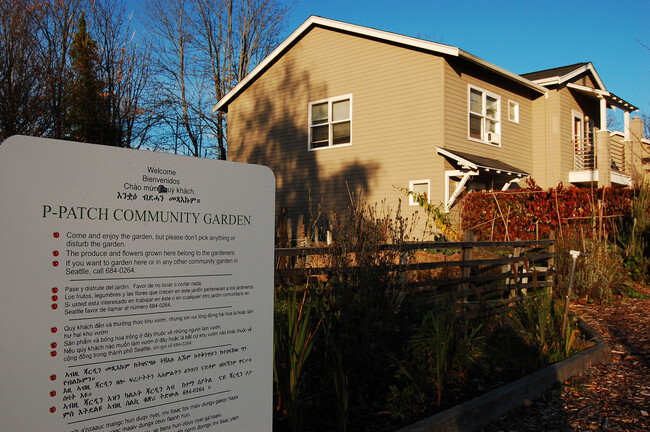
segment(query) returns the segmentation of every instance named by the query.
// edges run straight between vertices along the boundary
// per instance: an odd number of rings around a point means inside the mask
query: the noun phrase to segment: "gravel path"
[[[562,385],[548,391],[532,405],[514,410],[504,417],[483,428],[483,432],[564,431],[586,431],[590,430],[613,431],[650,431],[650,299],[623,298],[614,300],[611,305],[576,305],[571,308],[600,333],[612,349],[611,363],[592,367],[582,374],[569,380]],[[636,287],[637,291],[650,296],[650,288]]]

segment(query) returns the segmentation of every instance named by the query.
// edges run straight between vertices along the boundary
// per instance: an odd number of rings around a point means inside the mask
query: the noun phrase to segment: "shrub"
[[[619,243],[625,252],[625,267],[628,273],[634,280],[639,282],[650,281],[650,183],[645,182],[633,191],[633,197],[630,215],[621,221],[619,227]]]
[[[389,361],[387,355],[392,346],[399,344],[401,327],[399,320],[404,295],[401,276],[393,267],[403,258],[399,250],[384,251],[381,247],[384,243],[401,244],[409,235],[409,223],[401,217],[399,207],[394,217],[388,209],[358,204],[351,207],[344,217],[334,215],[332,241],[327,259],[328,272],[325,281],[321,281],[314,289],[315,304],[323,323],[324,337],[322,350],[325,354],[323,373],[329,375],[328,383],[337,400],[337,421],[339,430],[346,430],[350,409],[383,404],[388,387],[385,376]]]
[[[568,252],[570,250],[577,250],[585,253],[577,257],[574,279],[572,300],[576,298],[583,298],[590,301],[605,302],[611,299],[613,294],[621,290],[624,284],[625,276],[625,271],[621,254],[614,245],[604,240],[595,238],[589,239],[574,235],[569,238],[564,238],[559,244],[558,248],[560,252],[557,259],[556,266],[558,274],[558,281],[559,293],[565,294],[568,288],[572,259]]]
[[[505,240],[545,238],[554,230],[560,238],[575,232],[582,232],[585,236],[604,235],[613,238],[616,228],[615,224],[609,222],[612,216],[623,216],[629,214],[631,202],[631,191],[625,188],[604,188],[596,189],[578,188],[574,186],[566,188],[561,184],[556,187],[545,191],[538,187],[533,181],[529,179],[527,188],[502,192],[472,192],[464,195],[461,204],[462,230],[469,230],[474,232],[479,240],[488,240],[501,241]]]

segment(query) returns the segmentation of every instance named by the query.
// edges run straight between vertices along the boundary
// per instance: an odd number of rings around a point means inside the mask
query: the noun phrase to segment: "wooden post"
[[[553,294],[553,289],[556,285],[555,262],[555,258],[550,258],[548,261],[547,275],[546,280],[549,284],[548,290],[551,295]],[[556,244],[549,245],[548,252],[554,254],[556,251]],[[551,231],[549,235],[549,239],[554,240],[556,239],[555,231]]]
[[[296,237],[296,244],[299,248],[307,246],[307,240],[305,236],[304,217],[302,214],[297,216]],[[306,256],[301,256],[296,258],[296,268],[305,268],[306,264]]]
[[[471,261],[472,257],[472,250],[473,246],[471,245],[463,245],[462,250],[462,261]],[[463,242],[469,243],[475,241],[475,234],[471,231],[465,231],[463,234]],[[461,266],[461,274],[462,278],[469,278],[471,274],[471,266]],[[463,282],[460,286],[460,291],[466,291],[470,286],[470,282]],[[458,299],[460,303],[466,303],[468,299],[464,296]]]
[[[278,223],[278,247],[282,248],[286,247],[286,233],[287,213],[287,209],[283,207],[280,212]],[[278,259],[277,268],[282,269],[286,268],[286,257],[282,257]]]

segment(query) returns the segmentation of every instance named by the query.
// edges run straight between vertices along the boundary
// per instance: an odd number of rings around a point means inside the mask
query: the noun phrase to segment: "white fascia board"
[[[585,72],[590,71],[595,79],[598,89],[606,92],[607,90],[604,84],[597,73],[591,62],[590,62],[585,65],[561,77],[560,78],[560,82],[565,82]]]
[[[305,33],[313,26],[319,26],[386,41],[445,55],[458,56],[460,50],[456,47],[411,37],[334,20],[320,17],[312,15],[273,51],[238,84],[213,107],[213,113],[226,105],[251,81],[255,79],[267,66],[281,56],[288,47],[292,45],[294,41],[300,37]]]
[[[631,176],[626,174],[615,172],[611,172],[610,175],[610,179],[611,183],[626,186],[632,186],[633,182]]]
[[[527,79],[521,76],[493,64],[462,50],[460,50],[460,57],[464,58],[494,72],[519,83],[540,93],[541,94],[547,94],[548,90],[538,83]]]
[[[560,84],[560,78],[559,76],[555,76],[553,77],[548,77],[543,79],[539,79],[532,81],[535,83],[542,86],[555,85]]]
[[[607,90],[603,82],[596,71],[592,63],[591,62],[587,64],[587,69],[591,71],[597,83],[600,90],[607,92]]]
[[[287,47],[312,25],[314,16],[310,16],[307,20],[276,48],[261,62],[241,81],[234,87],[214,106],[212,111],[215,112],[225,105],[226,105],[251,81],[267,67],[273,60],[281,55]]]
[[[590,87],[580,85],[572,83],[567,83],[567,87],[575,89],[584,92],[588,93],[592,93],[598,96],[610,96],[610,93],[608,91],[604,91],[599,89],[595,89]]]
[[[312,27],[316,26],[328,28],[391,43],[397,44],[438,54],[464,58],[532,89],[542,94],[546,94],[548,90],[540,85],[461,50],[457,47],[452,46],[385,31],[315,16],[311,16],[274,50],[238,84],[214,106],[213,113],[225,106],[233,99],[253,80],[259,75],[273,62],[278,58],[300,37]]]
[[[463,168],[477,170],[478,166],[470,161],[463,158],[440,147],[436,147],[436,151],[440,154],[451,158],[457,161]]]
[[[374,38],[418,48],[437,53],[455,56],[459,56],[459,48],[452,46],[398,34],[381,30],[379,30],[320,17],[313,16],[309,18],[314,19],[314,23],[318,25]]]
[[[586,72],[591,71],[598,87],[596,90],[607,92],[607,90],[604,84],[591,63],[587,63],[587,64],[575,69],[567,74],[560,76],[547,77],[542,79],[534,80],[535,83],[542,86],[554,85],[558,85],[563,83],[581,74]]]

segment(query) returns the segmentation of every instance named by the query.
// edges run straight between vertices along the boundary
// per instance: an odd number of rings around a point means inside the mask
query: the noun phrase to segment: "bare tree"
[[[149,143],[150,131],[159,123],[161,119],[151,81],[152,76],[150,50],[144,41],[140,40],[132,26],[132,15],[127,15],[124,1],[104,0],[95,0],[90,5],[91,27],[97,41],[100,53],[100,78],[105,84],[104,94],[108,107],[109,121],[116,132],[114,146],[141,148]]]
[[[69,104],[70,95],[68,89],[68,84],[72,79],[72,75],[69,54],[72,43],[77,18],[81,10],[80,0],[54,0],[43,3],[43,12],[39,32],[41,47],[39,61],[43,68],[43,76],[42,85],[46,93],[45,117],[48,124],[48,130],[44,136],[55,138],[63,138],[67,136],[68,127],[66,123],[66,114]]]
[[[226,120],[222,112],[212,114],[212,106],[249,73],[278,43],[288,12],[288,6],[284,6],[277,0],[198,0],[192,3],[179,0],[150,0],[147,4],[151,32],[156,36],[155,54],[159,67],[159,89],[166,94],[169,111],[169,129],[174,131],[175,142],[188,149],[189,155],[204,156],[208,146],[216,150],[215,157],[226,159]]]
[[[202,137],[198,103],[198,99],[202,97],[200,88],[196,88],[198,75],[195,66],[197,61],[192,61],[196,56],[191,28],[193,7],[191,3],[180,0],[150,0],[145,4],[148,15],[147,26],[153,36],[153,47],[155,56],[157,87],[166,110],[166,122],[177,149],[178,145],[184,147],[189,155],[201,156],[200,136]]]
[[[205,59],[202,66],[205,74],[211,77],[213,102],[220,100],[278,45],[281,34],[284,28],[290,7],[275,0],[197,0],[198,18],[196,24],[196,32],[200,37],[197,48],[202,52],[201,58]],[[213,115],[206,115],[205,119],[217,141],[218,155],[219,159],[226,159],[226,120],[223,112],[218,112]]]
[[[43,90],[41,85],[42,69],[37,61],[39,48],[38,39],[34,37],[38,32],[37,24],[40,19],[40,12],[33,0],[15,0],[0,3],[0,142],[13,134],[38,135],[43,134],[47,126],[41,114],[41,108],[43,101]]]

